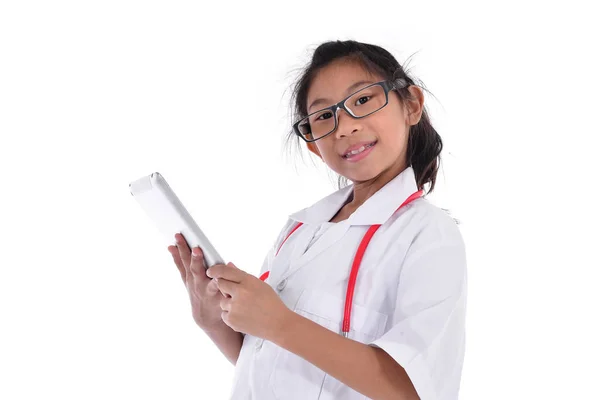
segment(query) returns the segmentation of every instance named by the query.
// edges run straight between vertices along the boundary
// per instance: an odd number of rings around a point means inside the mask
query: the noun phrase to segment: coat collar
[[[412,194],[418,190],[417,186],[414,171],[412,167],[408,167],[395,177],[383,187],[374,194],[353,213],[345,222],[351,225],[367,225],[382,224],[386,222],[403,202]],[[316,225],[329,221],[347,201],[353,192],[354,185],[351,184],[323,198],[313,205],[288,216],[295,221]]]

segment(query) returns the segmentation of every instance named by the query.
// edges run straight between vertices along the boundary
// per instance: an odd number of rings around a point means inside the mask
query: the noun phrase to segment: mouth
[[[364,145],[360,148],[342,155],[342,159],[353,161],[357,161],[365,157],[377,143],[377,140],[374,141],[368,144]]]

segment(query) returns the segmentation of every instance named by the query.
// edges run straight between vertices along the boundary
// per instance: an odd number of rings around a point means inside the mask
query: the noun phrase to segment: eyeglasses
[[[338,120],[337,113],[339,109],[345,110],[352,118],[359,119],[370,115],[384,108],[388,103],[388,94],[390,90],[396,90],[405,87],[408,83],[403,79],[399,79],[395,81],[383,81],[371,84],[351,94],[346,98],[338,103],[331,106],[314,112],[293,124],[294,132],[306,142],[313,142],[322,138],[330,134],[336,130],[338,126]]]

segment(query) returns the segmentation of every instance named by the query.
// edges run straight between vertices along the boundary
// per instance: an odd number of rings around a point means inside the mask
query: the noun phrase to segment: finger
[[[218,279],[218,283],[217,284],[218,288],[224,296],[228,296],[233,297],[235,296],[239,288],[239,284],[235,282],[229,281],[225,279]]]
[[[176,246],[169,246],[168,249],[180,273],[182,279],[185,284],[186,280],[186,273],[185,268],[183,264],[179,255],[179,253]]]
[[[208,283],[207,287],[207,291],[208,295],[214,296],[215,295],[222,295],[218,287],[218,281],[217,279],[213,279]]]
[[[210,267],[207,272],[207,276],[214,278],[220,278],[228,280],[237,283],[241,283],[247,274],[243,271],[237,268],[234,264],[230,263],[226,265],[221,264]]]
[[[187,272],[189,272],[189,267],[191,259],[190,250],[185,239],[182,234],[179,233],[175,235],[175,236],[181,260],[182,260]]]
[[[222,297],[227,298],[228,298],[232,297],[227,294],[222,292],[219,287],[220,280],[216,278],[212,279],[211,280],[207,286],[207,292],[211,294],[215,294]]]
[[[220,308],[224,311],[229,312],[231,309],[231,304],[232,300],[229,298],[222,298],[220,302]]]
[[[190,266],[190,270],[194,278],[202,282],[209,280],[208,276],[206,275],[206,271],[203,253],[199,247],[195,247],[192,252],[192,256]]]
[[[229,320],[229,312],[225,311],[224,310],[221,314],[221,318],[226,325],[230,327],[231,327]]]

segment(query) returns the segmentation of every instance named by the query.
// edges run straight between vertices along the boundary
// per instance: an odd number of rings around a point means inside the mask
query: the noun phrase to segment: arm
[[[233,365],[236,365],[243,343],[245,334],[236,331],[222,321],[215,329],[203,329],[208,336],[225,356]],[[258,277],[268,270],[269,258],[275,253],[275,245],[273,245],[266,256],[261,267]],[[280,232],[279,236],[281,236],[285,229]]]
[[[222,321],[215,329],[204,329],[205,332],[230,362],[234,365],[236,365],[244,339],[244,334],[236,331]],[[267,254],[264,260],[258,276],[259,277],[265,272],[267,271],[269,263],[269,257],[272,257],[275,251],[275,246],[274,244]],[[280,236],[284,233],[286,228],[284,228],[279,235]]]
[[[402,367],[390,356],[383,350],[343,337],[316,323],[290,310],[288,321],[274,337],[273,342],[279,346],[300,356],[348,386],[372,399],[390,399],[411,400],[419,398],[408,376]]]
[[[238,359],[244,338],[243,334],[234,330],[223,322],[216,328],[211,330],[205,330],[205,332],[214,343],[216,344],[219,349],[232,364],[235,365]]]

